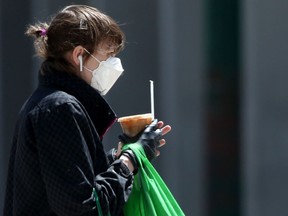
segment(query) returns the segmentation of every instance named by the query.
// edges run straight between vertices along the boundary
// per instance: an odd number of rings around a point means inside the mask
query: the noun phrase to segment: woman
[[[104,214],[122,215],[122,209],[130,194],[133,182],[133,174],[137,173],[137,163],[133,152],[129,151],[113,150],[106,154],[101,141],[105,133],[116,120],[115,114],[103,97],[114,84],[123,71],[120,59],[114,57],[124,48],[124,35],[115,21],[95,8],[82,5],[73,5],[65,8],[56,15],[49,24],[39,23],[28,27],[26,34],[35,38],[35,47],[38,55],[44,59],[39,72],[39,86],[22,107],[15,130],[10,159],[4,210],[4,216],[33,215],[37,216],[48,215],[97,215],[98,211],[95,198],[99,198],[101,208]],[[169,125],[164,126],[163,122],[155,120],[139,136],[138,142],[142,145],[147,156],[151,160],[159,154],[158,147],[164,145],[166,141],[161,137],[172,129]],[[124,136],[120,136],[122,142],[128,143],[136,138]]]

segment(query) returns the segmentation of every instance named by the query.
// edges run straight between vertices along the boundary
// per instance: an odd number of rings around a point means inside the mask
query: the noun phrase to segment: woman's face
[[[90,72],[92,71],[99,67],[99,62],[95,59],[98,59],[100,62],[103,61],[107,60],[110,56],[115,56],[116,47],[110,43],[105,41],[101,43],[100,43],[93,53],[90,54],[96,58],[94,58],[87,53],[89,56],[83,62],[83,66],[91,70],[91,71],[88,70],[84,68],[83,67],[83,71],[80,74],[81,78],[85,80],[88,84],[90,84],[92,79],[92,73]]]

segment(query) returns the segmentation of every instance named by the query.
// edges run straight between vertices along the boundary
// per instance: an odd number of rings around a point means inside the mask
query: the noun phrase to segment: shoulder
[[[42,117],[51,115],[53,113],[67,113],[83,112],[83,107],[82,105],[74,96],[67,93],[63,91],[57,90],[43,90],[39,92],[34,94],[27,103],[34,104],[33,108],[29,112],[33,117],[41,115]]]
[[[69,104],[75,104],[75,105],[79,104],[79,101],[73,96],[63,91],[57,91],[59,90],[55,91],[42,98],[39,102],[37,106],[42,110],[48,109],[52,109],[58,107],[62,105]]]

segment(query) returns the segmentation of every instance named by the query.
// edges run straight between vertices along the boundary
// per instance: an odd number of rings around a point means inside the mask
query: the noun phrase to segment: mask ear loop
[[[85,51],[94,59],[99,63],[102,61],[99,60],[86,49],[84,48]]]
[[[83,69],[83,59],[82,55],[79,55],[78,58],[80,65],[80,70],[82,73]]]

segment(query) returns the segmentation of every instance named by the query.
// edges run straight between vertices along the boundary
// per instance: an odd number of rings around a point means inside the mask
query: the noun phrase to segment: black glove
[[[154,119],[152,123],[146,128],[140,137],[137,143],[141,144],[149,161],[152,161],[157,155],[156,156],[156,151],[159,146],[160,143],[159,142],[162,136],[162,132],[160,128],[159,130],[157,126],[158,120],[156,119]]]
[[[156,150],[159,145],[159,142],[162,136],[162,132],[161,130],[157,128],[158,121],[156,118],[151,124],[146,127],[146,129],[135,136],[134,137],[130,137],[125,134],[120,135],[118,136],[120,141],[124,144],[134,143],[138,142],[137,143],[141,144],[149,161],[151,161],[157,156],[156,154]]]
[[[118,136],[119,140],[125,145],[125,144],[136,143],[138,141],[142,134],[144,130],[143,130],[140,132],[136,135],[137,136],[131,137],[125,134],[124,133]]]

